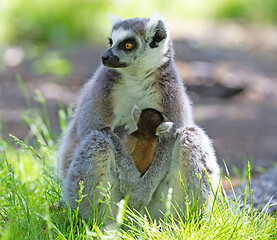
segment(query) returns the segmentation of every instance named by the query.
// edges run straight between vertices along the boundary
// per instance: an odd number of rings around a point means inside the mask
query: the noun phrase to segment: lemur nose
[[[124,64],[120,64],[120,61],[118,56],[115,56],[111,50],[110,48],[102,57],[103,66],[104,64],[106,67],[110,67],[115,68],[122,67],[126,66]]]
[[[109,61],[107,60],[111,57],[107,54],[104,54],[102,57],[102,61],[104,62]]]

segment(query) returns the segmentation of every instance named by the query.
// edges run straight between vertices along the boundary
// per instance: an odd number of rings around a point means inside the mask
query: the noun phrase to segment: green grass
[[[245,209],[246,199],[232,201],[225,196],[225,192],[220,188],[216,193],[217,199],[214,203],[212,210],[206,214],[200,211],[196,205],[191,206],[187,202],[187,213],[185,214],[178,210],[180,216],[173,219],[171,212],[173,207],[170,203],[170,197],[168,197],[168,210],[165,218],[159,221],[153,220],[149,217],[143,216],[127,208],[125,199],[118,204],[119,208],[118,214],[114,222],[114,227],[104,231],[102,227],[105,223],[104,219],[96,221],[96,218],[86,222],[78,217],[78,210],[71,210],[64,207],[57,208],[53,205],[62,199],[62,195],[59,181],[56,175],[55,164],[56,164],[57,138],[51,130],[45,102],[38,92],[37,99],[42,104],[42,112],[31,107],[24,114],[25,121],[30,127],[29,138],[33,139],[32,148],[27,140],[22,141],[11,135],[16,144],[11,144],[0,138],[0,191],[1,195],[0,202],[0,239],[111,239],[119,238],[126,239],[222,239],[277,239],[277,217],[268,215],[264,212],[253,212],[253,208]],[[61,108],[59,114],[61,129],[66,128],[68,116],[72,113]],[[250,180],[250,171],[248,167],[248,177]],[[23,93],[25,87],[21,86]]]
[[[111,13],[120,15],[124,18],[135,17],[150,17],[154,10],[171,20],[174,19],[181,21],[185,19],[209,19],[221,21],[223,19],[241,20],[248,23],[276,23],[277,15],[277,2],[274,0],[267,0],[263,1],[259,0],[205,0],[201,1],[191,0],[104,0],[47,0],[43,1],[37,0],[0,0],[0,42],[4,43],[25,45],[32,44],[36,45],[47,44],[64,47],[66,44],[73,43],[78,44],[89,41],[94,41],[103,42],[110,29],[107,18],[107,14]]]

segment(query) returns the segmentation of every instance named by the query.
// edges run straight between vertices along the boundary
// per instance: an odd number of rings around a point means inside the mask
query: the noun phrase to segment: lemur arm
[[[172,149],[175,141],[173,134],[170,136],[160,138],[155,154],[154,159],[150,167],[142,177],[137,185],[130,194],[129,202],[130,206],[137,208],[148,205],[151,200],[154,193],[161,182],[166,176],[172,160],[172,152],[167,149]]]
[[[110,132],[110,137],[115,149],[114,148],[115,160],[119,176],[120,184],[120,191],[124,194],[126,194],[130,192],[138,183],[140,179],[140,173],[136,167],[136,166],[132,157],[124,153],[120,140],[116,134],[112,132]]]

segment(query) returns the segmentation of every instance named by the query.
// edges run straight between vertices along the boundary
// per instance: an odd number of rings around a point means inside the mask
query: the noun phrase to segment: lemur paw
[[[173,129],[173,127],[174,123],[172,122],[162,122],[158,127],[156,130],[156,136],[162,137],[166,137],[169,136]]]

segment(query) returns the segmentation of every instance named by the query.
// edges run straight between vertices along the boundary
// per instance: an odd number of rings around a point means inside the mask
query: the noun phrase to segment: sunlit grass
[[[32,42],[37,45],[46,44],[62,46],[73,43],[78,44],[89,41],[97,41],[101,43],[109,31],[109,26],[107,16],[108,13],[118,14],[124,18],[137,17],[150,17],[154,10],[158,12],[169,19],[177,19],[180,21],[187,19],[210,19],[214,20],[229,19],[241,20],[248,23],[276,23],[277,11],[277,4],[275,0],[268,0],[264,1],[256,0],[251,1],[247,0],[175,0],[108,0],[104,1],[100,0],[89,1],[89,0],[68,1],[62,0],[49,0],[45,1],[35,0],[0,0],[0,42],[7,42],[10,44],[22,44],[22,42]]]
[[[43,113],[33,108],[25,113],[25,121],[30,127],[29,137],[32,137],[33,147],[27,142],[19,140],[15,136],[11,136],[16,144],[11,144],[0,138],[0,190],[1,194],[0,203],[0,239],[132,239],[233,239],[277,239],[277,215],[272,216],[264,212],[255,212],[250,203],[250,208],[246,207],[246,198],[229,199],[222,188],[213,191],[216,196],[212,196],[215,200],[211,211],[207,213],[197,207],[197,202],[193,204],[186,201],[187,210],[184,214],[174,203],[169,194],[167,198],[167,211],[164,218],[159,221],[151,219],[150,215],[142,215],[126,206],[127,198],[118,203],[118,214],[116,218],[107,222],[108,215],[98,216],[96,208],[94,218],[87,222],[78,217],[78,210],[71,210],[64,204],[57,207],[57,203],[61,203],[62,195],[60,183],[57,177],[55,167],[56,163],[57,139],[52,132],[47,113],[47,107],[43,98],[37,92],[37,99],[42,105]],[[65,129],[71,110],[67,111],[61,109],[59,112],[61,129]],[[250,181],[250,165],[248,165],[247,177]],[[173,218],[172,214],[173,210],[177,210],[178,216]],[[250,185],[246,185],[245,192],[249,192]],[[106,204],[109,200],[108,194],[105,198]],[[80,200],[84,197],[80,191]],[[24,86],[20,86],[24,92]]]

